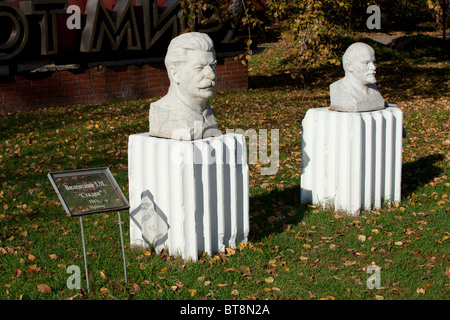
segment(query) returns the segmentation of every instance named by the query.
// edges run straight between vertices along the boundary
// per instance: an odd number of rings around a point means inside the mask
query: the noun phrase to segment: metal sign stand
[[[125,283],[127,283],[127,278],[126,263],[124,247],[123,237],[122,233],[121,220],[120,213],[119,211],[117,212],[118,216],[119,227],[120,233],[121,243],[122,251],[123,261],[124,271],[125,279]]]
[[[79,216],[82,240],[84,261],[86,276],[87,290],[90,294],[89,275],[87,263],[87,257],[82,215],[104,212],[117,211],[118,217],[125,281],[127,283],[126,259],[125,254],[120,210],[128,210],[130,206],[110,171],[106,166],[100,168],[96,168],[54,172],[49,173],[48,177],[60,200],[66,212],[73,216]],[[105,199],[101,195],[108,195]],[[101,205],[95,206],[97,204]]]
[[[82,237],[83,253],[84,261],[86,277],[87,287],[88,293],[90,293],[89,278],[87,263],[86,249],[85,244],[84,236],[84,232],[82,218],[81,216],[79,217],[81,232]]]
[[[79,217],[81,232],[82,237],[83,253],[84,261],[86,277],[86,281],[88,293],[90,293],[89,279],[89,275],[87,263],[87,258],[85,241],[83,224],[82,220],[82,216]],[[124,246],[123,235],[122,231],[121,222],[120,212],[119,211],[117,212],[118,216],[118,220],[120,233],[121,245],[123,261],[124,274],[125,278],[125,283],[127,283],[127,279],[126,260]]]

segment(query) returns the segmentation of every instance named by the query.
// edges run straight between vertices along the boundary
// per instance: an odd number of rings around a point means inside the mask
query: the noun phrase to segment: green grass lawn
[[[96,106],[49,107],[34,111],[0,116],[0,299],[88,299],[92,300],[127,299],[141,300],[156,299],[283,299],[434,300],[448,299],[450,291],[449,160],[450,134],[449,60],[423,47],[397,51],[394,46],[377,48],[377,76],[379,89],[389,103],[397,104],[403,111],[406,136],[403,143],[402,203],[364,213],[355,219],[299,203],[301,142],[301,122],[308,108],[328,106],[328,84],[344,75],[339,66],[309,72],[304,83],[272,64],[270,50],[254,56],[250,62],[250,90],[243,92],[218,93],[210,101],[221,129],[278,129],[280,136],[280,165],[277,175],[260,175],[261,164],[250,164],[250,218],[251,226],[249,243],[213,256],[201,255],[196,263],[147,249],[129,248],[129,212],[121,212],[126,250],[128,283],[124,279],[117,213],[113,212],[83,217],[91,291],[87,294],[79,220],[66,215],[47,177],[47,172],[108,166],[128,198],[127,147],[128,135],[148,131],[148,111],[150,102],[157,99],[120,102]],[[67,268],[73,264],[81,269],[82,290],[67,288]],[[367,289],[368,268],[372,263],[380,267],[381,289]]]

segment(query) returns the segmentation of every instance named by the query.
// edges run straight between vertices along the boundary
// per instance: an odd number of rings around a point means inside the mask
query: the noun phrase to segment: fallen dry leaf
[[[167,267],[163,267],[160,271],[161,273],[166,274],[168,271]]]
[[[347,267],[350,266],[354,265],[358,262],[354,261],[353,261],[347,260],[349,261],[345,261],[343,264],[343,266]]]
[[[236,252],[234,249],[230,248],[226,248],[226,253],[229,255],[234,255]]]
[[[265,277],[265,282],[268,283],[273,283],[274,282],[274,278],[272,277],[267,277],[266,279]]]
[[[132,285],[134,291],[136,292],[140,290],[140,286],[138,284],[134,283]]]
[[[227,284],[217,284],[217,286],[221,287],[225,287],[229,285]]]
[[[52,291],[50,287],[48,285],[44,284],[38,284],[37,287],[38,291],[45,294],[49,294],[53,292]]]
[[[331,296],[327,296],[323,298],[318,299],[321,300],[335,300],[335,297]]]
[[[309,258],[305,256],[300,256],[300,260],[303,261],[307,261]]]
[[[109,290],[107,288],[103,287],[100,289],[100,293],[104,294],[108,294],[109,292]]]
[[[197,291],[196,289],[189,289],[188,291],[190,292],[190,296],[193,297],[194,297]]]
[[[366,240],[366,236],[364,235],[358,235],[358,240],[362,242],[365,242]]]

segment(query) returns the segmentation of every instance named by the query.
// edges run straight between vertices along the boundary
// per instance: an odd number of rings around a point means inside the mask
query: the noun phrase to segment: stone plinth
[[[302,123],[303,128],[302,139],[301,186],[301,203],[308,203],[333,206],[336,211],[342,210],[352,215],[358,215],[362,209],[380,208],[384,201],[400,202],[401,198],[401,177],[402,157],[403,115],[402,111],[394,105],[388,105],[386,109],[370,112],[352,113],[332,111],[327,108],[309,109]]]
[[[180,255],[185,259],[197,260],[198,254],[203,251],[209,254],[224,250],[228,247],[234,248],[238,243],[247,241],[249,229],[249,203],[247,150],[245,136],[237,134],[226,134],[218,137],[189,141],[178,141],[152,137],[147,133],[130,135],[128,152],[130,217],[130,238],[131,245],[145,246],[154,245],[157,252],[165,248],[173,255]]]

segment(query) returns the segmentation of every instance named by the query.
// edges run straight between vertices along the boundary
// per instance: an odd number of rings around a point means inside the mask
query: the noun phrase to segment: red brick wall
[[[4,113],[29,110],[47,106],[60,106],[82,104],[99,104],[112,101],[154,97],[164,95],[167,91],[169,82],[164,64],[152,64],[97,68],[79,71],[63,71],[12,76],[0,76],[0,112]],[[218,59],[217,72],[217,91],[247,90],[248,86],[248,67],[231,57]]]

